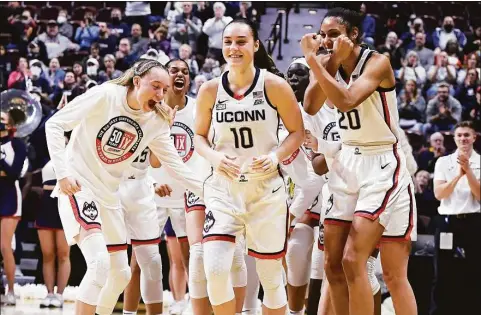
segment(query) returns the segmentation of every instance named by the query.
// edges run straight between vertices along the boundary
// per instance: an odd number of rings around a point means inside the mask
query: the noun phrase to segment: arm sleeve
[[[6,163],[5,159],[0,159],[0,170],[2,170],[6,173],[9,178],[16,179],[20,179],[25,160],[27,156],[27,151],[26,146],[21,140],[14,138],[16,139],[12,139],[11,144],[14,151],[14,157],[12,165]]]
[[[164,123],[165,130],[148,145],[151,150],[161,162],[163,168],[165,167],[170,176],[182,183],[184,187],[199,196],[203,196],[203,181],[193,173],[191,169],[185,165],[179,156],[169,135],[170,132],[166,123]]]
[[[67,168],[64,135],[64,131],[71,131],[85,119],[90,116],[93,116],[105,103],[106,90],[104,85],[93,88],[81,95],[77,97],[54,115],[46,122],[45,129],[48,149],[58,180],[62,179],[69,176]]]

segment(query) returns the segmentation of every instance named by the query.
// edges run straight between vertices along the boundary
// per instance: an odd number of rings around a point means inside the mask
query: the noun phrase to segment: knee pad
[[[146,280],[157,281],[162,281],[162,262],[158,247],[156,244],[146,245],[134,246],[134,250],[136,255],[136,258],[141,270],[142,274],[145,274]]]
[[[247,269],[245,259],[244,247],[244,242],[241,241],[236,243],[236,246],[234,254],[233,263],[231,268],[231,272],[232,282],[233,287],[245,287],[247,284]]]
[[[377,278],[375,273],[376,265],[376,258],[371,256],[370,256],[368,260],[367,265],[368,279],[371,286],[373,295],[374,295],[378,292],[380,288],[380,284]]]
[[[283,268],[281,260],[266,260],[256,259],[256,267],[258,275],[264,291],[264,296],[263,303],[267,308],[274,309],[279,309],[287,304],[287,297],[286,292],[284,286],[282,272],[283,274]]]
[[[110,260],[105,241],[101,233],[95,233],[85,237],[79,245],[80,248],[86,262],[87,270],[79,287],[77,295],[77,299],[80,301],[90,305],[96,305],[102,288],[106,284],[110,268]]]
[[[247,315],[257,314],[257,309],[261,308],[258,302],[258,297],[260,286],[259,279],[256,270],[256,261],[254,257],[245,255],[245,260],[247,272],[247,284],[245,298],[243,308],[243,312]]]
[[[311,273],[311,279],[313,279],[322,280],[324,275],[324,252],[318,249],[316,245],[315,244],[313,250],[312,254]]]
[[[298,287],[305,285],[309,282],[311,265],[312,252],[314,240],[314,229],[307,225],[302,223],[297,223],[293,231],[292,232],[288,242],[288,248],[286,256],[287,270],[287,279],[289,284],[293,286]]]
[[[234,299],[234,293],[231,281],[230,274],[235,248],[235,244],[223,241],[215,241],[211,242],[203,243],[204,255],[204,267],[207,280],[207,289],[209,298],[212,305],[220,305]]]
[[[190,297],[196,299],[200,299],[204,298],[208,296],[207,289],[207,280],[205,274],[203,258],[203,250],[202,243],[198,242],[190,246],[189,271],[189,277],[188,281],[189,289],[189,293]]]
[[[98,300],[98,304],[95,312],[102,315],[112,314],[116,303],[120,295],[128,284],[131,277],[131,270],[128,261],[127,251],[119,251],[110,254],[111,267],[108,276],[107,283],[102,289]]]
[[[140,278],[140,290],[142,298],[145,304],[154,304],[163,302],[163,285],[162,280],[150,280],[148,276],[142,271]]]

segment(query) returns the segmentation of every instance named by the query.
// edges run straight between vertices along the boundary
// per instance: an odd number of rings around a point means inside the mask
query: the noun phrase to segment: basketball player
[[[412,195],[412,182],[406,167],[406,157],[398,145],[399,132],[394,75],[388,58],[358,45],[362,37],[360,14],[349,10],[336,8],[329,11],[322,22],[320,35],[308,34],[302,38],[301,47],[322,92],[338,109],[338,123],[342,144],[341,150],[336,154],[332,167],[329,187],[333,196],[333,206],[325,220],[326,273],[331,286],[334,308],[337,315],[372,314],[374,310],[366,268],[366,264],[370,254],[381,240],[381,259],[385,279],[392,296],[396,314],[408,315],[417,314],[415,299],[407,277],[407,268],[411,239],[416,217],[414,201]],[[321,44],[331,52],[327,66],[316,60],[316,54]],[[333,77],[328,70],[339,69]]]
[[[313,245],[315,244],[314,229],[319,223],[319,212],[321,196],[321,189],[325,182],[323,178],[315,174],[311,164],[312,150],[302,146],[287,159],[281,162],[281,167],[289,176],[295,186],[293,200],[289,207],[290,213],[296,217],[291,223],[291,230],[286,257],[287,271],[287,281],[289,309],[290,314],[303,314],[306,293],[311,271],[311,261]],[[298,58],[292,62],[287,71],[287,80],[294,92],[300,108],[307,134],[309,133],[311,118],[303,109],[302,104],[305,91],[309,83],[309,67],[304,58]],[[280,132],[282,141],[284,132]]]
[[[14,137],[15,129],[13,120],[7,112],[0,112],[0,141],[1,145],[0,158],[0,221],[1,225],[0,230],[1,236],[0,241],[4,267],[8,285],[8,293],[6,296],[5,305],[15,305],[16,301],[14,289],[16,264],[12,248],[12,241],[18,222],[21,218],[22,202],[22,195],[19,186],[19,182],[27,155],[27,149],[23,141]]]
[[[154,196],[157,189],[155,181],[148,174],[149,166],[160,168],[160,161],[150,152],[149,148],[145,148],[136,158],[129,169],[125,171],[118,191],[124,215],[125,225],[127,229],[127,234],[133,249],[130,268],[132,276],[124,292],[124,314],[136,314],[140,297],[141,295],[146,307],[148,314],[162,313],[163,307],[162,262],[158,247],[161,232],[165,224],[165,220],[159,222]],[[100,298],[99,303],[106,299],[118,299],[118,295],[109,294]],[[109,281],[105,287],[109,287]],[[110,301],[104,303],[113,304]],[[111,290],[118,290],[116,287]],[[99,313],[100,305],[97,311]]]
[[[197,106],[195,146],[199,153],[213,165],[213,174],[205,181],[204,192],[207,211],[204,227],[204,262],[209,296],[215,314],[230,315],[235,314],[234,294],[229,276],[234,254],[236,236],[245,234],[248,253],[257,258],[256,266],[264,291],[263,307],[265,314],[284,314],[287,301],[282,278],[282,258],[285,254],[287,244],[288,214],[283,178],[278,174],[278,162],[288,158],[304,141],[304,128],[299,108],[290,86],[280,77],[255,67],[255,53],[260,47],[257,31],[246,19],[233,20],[223,31],[223,55],[229,67],[220,78],[209,81],[200,88]],[[279,118],[290,133],[281,145],[278,140]],[[212,125],[212,138],[207,138]]]
[[[111,314],[115,304],[118,290],[122,291],[128,283],[131,275],[126,252],[126,229],[124,225],[122,212],[116,192],[125,170],[129,168],[134,159],[148,146],[161,161],[164,166],[172,169],[172,173],[188,187],[197,193],[202,194],[201,182],[181,161],[170,139],[170,128],[169,123],[172,119],[172,111],[164,105],[160,104],[169,85],[168,72],[162,64],[153,60],[141,60],[128,70],[121,77],[91,89],[68,104],[46,122],[47,143],[56,173],[59,191],[55,190],[59,200],[59,210],[67,241],[70,245],[78,243],[87,264],[87,271],[79,287],[76,310],[76,314],[94,314],[99,296],[108,279],[108,287],[116,290],[103,292],[105,305],[99,305],[100,314]],[[63,139],[63,132],[73,130],[72,137],[66,148]],[[159,272],[153,265],[152,273]],[[111,254],[109,258],[107,246]],[[151,273],[152,278],[157,276]]]
[[[56,184],[56,177],[52,162],[50,160],[42,169],[42,178],[43,186],[39,187],[42,191],[41,207],[37,211],[35,225],[37,229],[39,239],[42,253],[42,268],[44,281],[47,288],[47,295],[40,304],[40,308],[59,308],[63,307],[63,299],[62,295],[69,278],[71,269],[70,258],[70,250],[66,240],[59,214],[57,199],[51,197],[52,192]],[[56,282],[57,287],[57,291],[54,295],[54,288]],[[58,264],[58,270],[56,270],[56,259]],[[64,137],[67,144],[68,142],[68,137]]]

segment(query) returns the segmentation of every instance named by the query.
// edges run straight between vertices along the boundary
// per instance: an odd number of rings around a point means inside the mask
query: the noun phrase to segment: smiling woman
[[[65,106],[47,121],[46,126],[47,144],[58,182],[52,196],[58,196],[59,212],[67,241],[71,245],[78,243],[87,264],[87,271],[79,287],[77,309],[76,314],[111,314],[119,295],[131,279],[127,256],[126,232],[123,214],[119,204],[117,192],[123,174],[147,146],[160,161],[164,167],[171,169],[174,177],[195,193],[202,195],[202,183],[182,162],[170,138],[170,108],[158,104],[164,100],[164,93],[169,86],[169,79],[167,71],[160,63],[150,60],[140,60],[121,77],[92,88]],[[74,130],[70,141],[65,148],[64,132]]]

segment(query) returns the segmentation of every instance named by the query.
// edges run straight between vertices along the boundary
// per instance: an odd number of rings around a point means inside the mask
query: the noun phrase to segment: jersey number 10
[[[236,128],[230,128],[230,129],[234,135],[235,148],[239,148],[241,147],[246,149],[248,148],[252,148],[253,146],[253,138],[251,129],[247,127],[242,127],[238,129]],[[240,142],[239,140],[240,137]]]
[[[353,109],[353,110],[346,112],[344,112],[338,111],[341,116],[339,119],[339,128],[344,129],[348,129],[357,130],[361,128],[360,119],[359,114],[357,109]],[[344,123],[346,119],[346,115],[348,119],[348,124],[343,125],[343,121]]]

